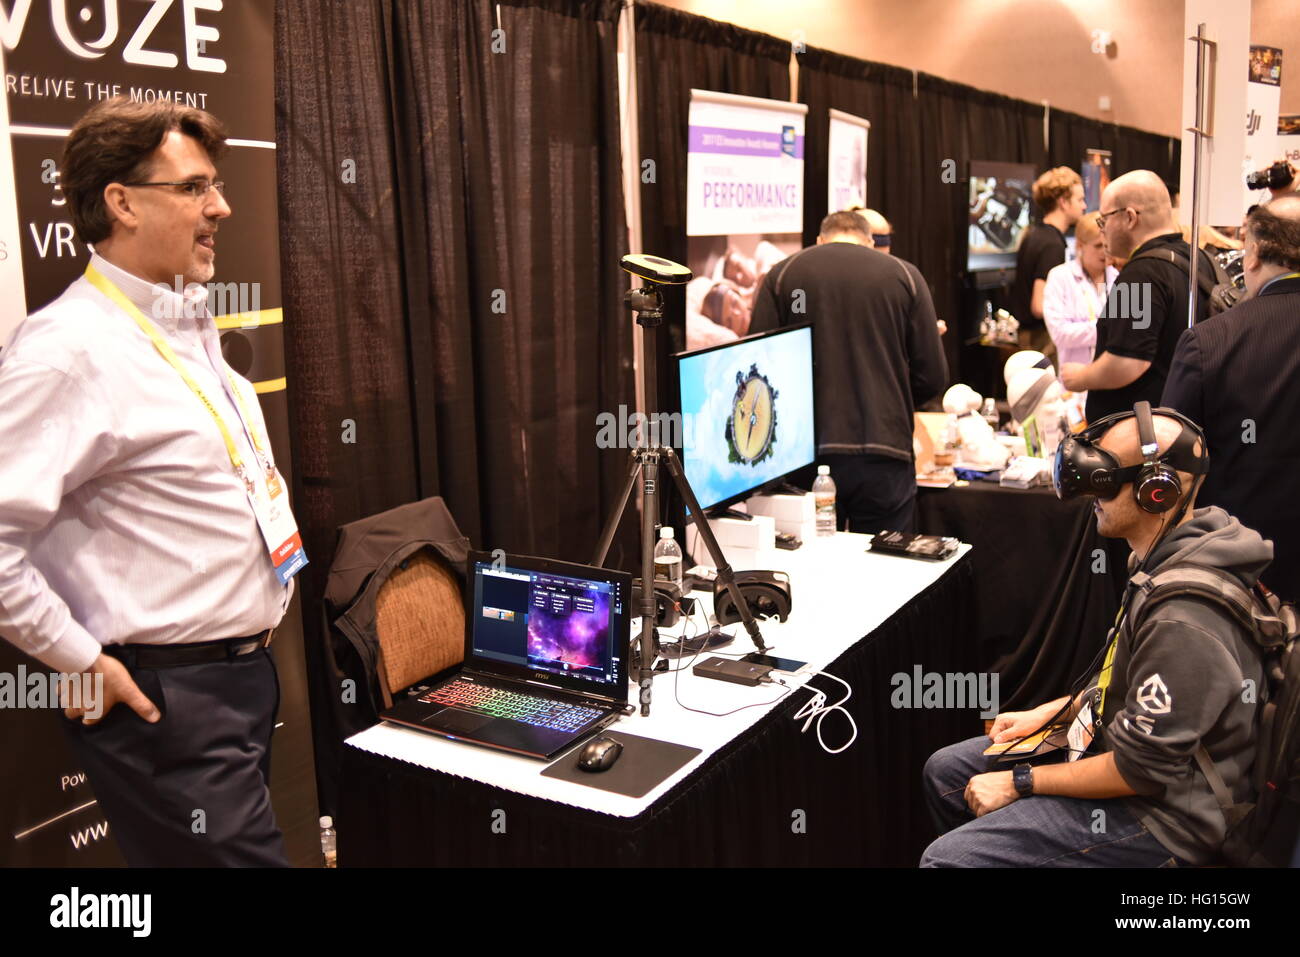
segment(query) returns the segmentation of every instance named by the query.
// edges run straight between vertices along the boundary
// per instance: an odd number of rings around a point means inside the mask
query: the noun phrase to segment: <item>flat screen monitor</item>
[[[967,270],[974,273],[992,270],[1014,269],[1020,242],[1030,223],[1032,204],[1032,185],[1035,178],[1035,166],[1028,164],[970,161],[968,218],[967,222],[968,242]]]
[[[682,458],[685,473],[703,510],[730,505],[816,461],[812,326],[803,324],[748,337],[737,341],[676,356],[679,405],[683,417]]]

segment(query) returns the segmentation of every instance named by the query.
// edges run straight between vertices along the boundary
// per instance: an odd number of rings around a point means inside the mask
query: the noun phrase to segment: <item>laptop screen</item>
[[[476,668],[541,681],[557,687],[625,700],[627,690],[625,673],[629,623],[628,577],[620,573],[542,560],[519,559],[508,564],[471,559],[473,596],[470,614],[470,652]]]

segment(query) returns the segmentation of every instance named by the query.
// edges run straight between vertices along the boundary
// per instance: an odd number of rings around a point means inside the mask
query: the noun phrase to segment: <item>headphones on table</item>
[[[1177,506],[1183,491],[1178,470],[1200,477],[1209,471],[1209,454],[1204,432],[1197,424],[1173,409],[1159,408],[1153,411],[1181,422],[1182,431],[1163,455],[1158,455],[1158,445],[1150,402],[1143,401],[1136,404],[1133,411],[1116,413],[1102,418],[1080,433],[1066,436],[1058,447],[1053,468],[1053,482],[1059,499],[1065,500],[1088,494],[1104,500],[1113,499],[1124,485],[1132,483],[1135,498],[1140,508],[1149,513],[1161,514]],[[1137,417],[1143,462],[1122,468],[1114,456],[1096,443],[1118,422],[1130,417]],[[1199,438],[1202,450],[1199,456],[1194,449]]]

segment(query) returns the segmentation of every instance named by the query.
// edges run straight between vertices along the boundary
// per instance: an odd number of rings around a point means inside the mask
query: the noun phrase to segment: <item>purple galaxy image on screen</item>
[[[590,668],[604,670],[604,651],[608,642],[610,607],[610,594],[594,590],[548,589],[535,587],[531,596],[528,623],[528,656],[530,664],[558,671],[573,671]]]

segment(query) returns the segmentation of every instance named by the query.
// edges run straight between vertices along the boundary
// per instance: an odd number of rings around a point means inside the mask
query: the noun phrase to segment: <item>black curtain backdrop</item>
[[[1180,174],[1181,141],[1174,138],[1101,121],[1070,112],[1052,109],[1049,115],[1050,139],[1049,166],[1065,165],[1079,171],[1087,149],[1106,149],[1112,152],[1111,178],[1136,169],[1154,170],[1170,187],[1177,188]]]
[[[301,577],[313,698],[340,691],[326,686],[320,658],[320,602],[338,525],[431,495],[441,495],[474,546],[587,561],[625,471],[623,456],[596,448],[596,415],[633,403],[630,331],[620,304],[626,283],[616,261],[626,250],[619,140],[616,58],[618,0],[569,3],[547,0],[315,3],[308,0],[277,0],[277,135],[290,418],[295,437],[295,511],[312,564]],[[323,809],[331,809],[337,734],[318,719],[316,743]],[[622,538],[610,558],[619,565],[629,558]]]
[[[970,159],[1029,162],[1041,167],[1046,155],[1043,143],[1043,107],[893,66],[858,59],[811,47],[799,55],[799,98],[809,106],[806,137],[805,244],[814,242],[824,210],[828,157],[828,109],[834,108],[869,119],[867,204],[883,213],[894,227],[894,253],[918,266],[929,284],[938,316],[947,322],[950,330],[944,339],[951,381],[961,381],[963,360],[971,362],[960,344],[972,331],[965,298],[965,222],[967,203],[967,170]]]
[[[920,135],[913,89],[914,73],[908,69],[865,61],[810,46],[799,54],[799,100],[809,106],[805,137],[805,170],[804,245],[814,244],[825,214],[828,173],[829,109],[836,109],[869,120],[866,204],[882,213],[894,225],[894,254],[916,263],[924,230],[920,228],[923,169],[919,167]]]
[[[924,231],[915,262],[931,285],[937,313],[950,327],[944,339],[951,381],[967,381],[984,394],[993,394],[981,380],[989,376],[980,374],[996,356],[992,350],[963,344],[976,334],[978,319],[973,310],[966,269],[966,243],[969,161],[978,160],[1030,163],[1041,169],[1045,159],[1042,106],[947,81],[924,73],[917,79],[917,111],[921,143],[919,166],[921,223]]]
[[[639,154],[634,163],[641,174],[641,214],[644,251],[686,265],[687,163],[690,89],[699,89],[786,101],[790,99],[789,66],[791,47],[788,41],[650,3],[635,5]],[[662,287],[666,320],[657,335],[657,410],[676,410],[670,355],[685,349],[685,286]],[[671,485],[662,484],[664,522],[681,528],[685,509]],[[645,173],[644,160],[653,162],[653,177]]]
[[[868,145],[867,204],[883,213],[894,227],[894,253],[918,265],[930,286],[938,315],[947,321],[950,331],[944,339],[952,381],[992,377],[999,356],[962,343],[975,334],[978,298],[969,287],[965,269],[967,178],[969,160],[1031,163],[1040,170],[1061,164],[1079,170],[1087,147],[1113,151],[1113,176],[1138,168],[1152,169],[1172,184],[1178,182],[1179,142],[1175,139],[1056,110],[1049,111],[1049,149],[1044,147],[1044,106],[927,75],[811,47],[799,54],[799,100],[810,107],[806,126],[805,245],[814,242],[824,210],[828,157],[828,110],[832,108],[867,118],[872,124]],[[944,178],[948,159],[954,175]]]

